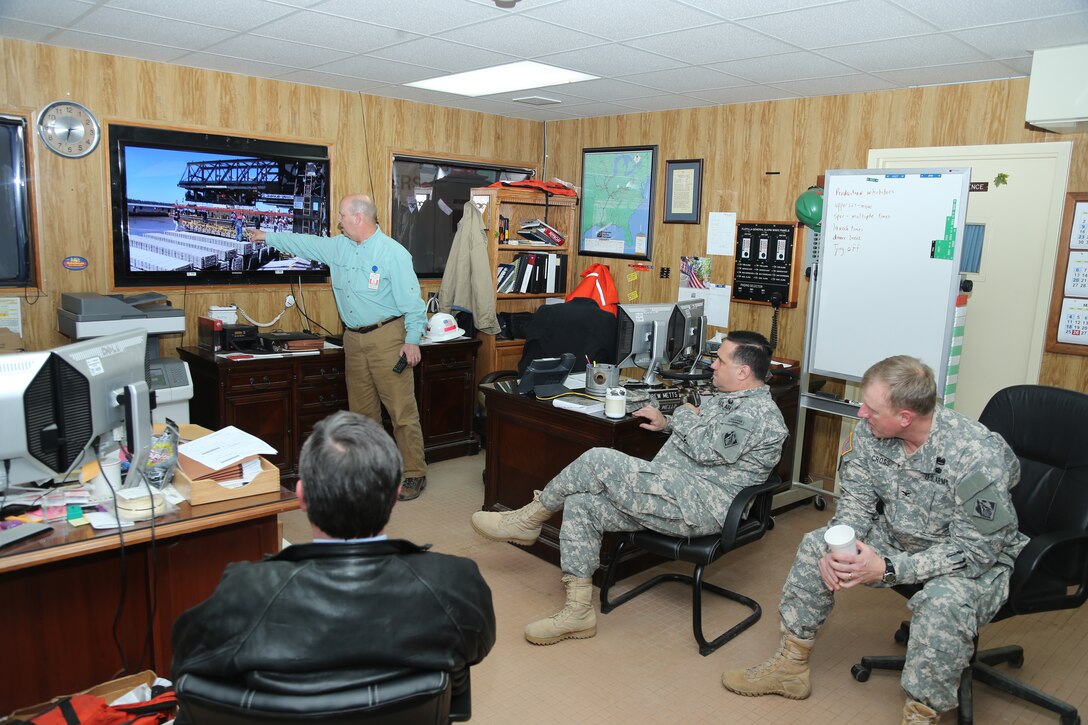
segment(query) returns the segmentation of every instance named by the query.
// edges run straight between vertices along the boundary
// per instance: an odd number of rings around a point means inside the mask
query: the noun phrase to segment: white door
[[[986,182],[989,189],[969,193],[966,224],[983,226],[983,249],[978,273],[965,275],[975,283],[968,304],[962,357],[954,408],[975,420],[993,393],[1009,385],[1038,382],[1045,339],[1046,324],[1072,146],[1071,141],[998,145],[869,150],[868,168],[971,167],[971,183]]]

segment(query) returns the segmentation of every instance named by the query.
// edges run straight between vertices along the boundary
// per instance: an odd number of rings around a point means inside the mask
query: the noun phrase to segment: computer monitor
[[[666,343],[666,356],[669,365],[675,366],[678,362],[690,358],[689,372],[694,372],[699,362],[705,344],[706,328],[706,318],[704,312],[704,302],[701,298],[677,302],[673,307],[668,325],[668,339]]]
[[[6,422],[4,435],[0,439],[0,476],[6,471],[3,486],[44,480],[69,473],[83,458],[96,439],[103,443],[112,439],[114,431],[122,425],[132,470],[141,470],[150,448],[151,434],[150,398],[144,374],[144,360],[147,334],[143,329],[74,343],[48,352],[21,353],[0,358],[0,418]]]
[[[646,370],[643,382],[648,385],[656,385],[658,381],[656,373],[660,366],[667,363],[665,347],[668,339],[668,324],[674,308],[674,304],[620,304],[617,317],[617,346],[616,353],[617,367],[622,368],[640,367]]]

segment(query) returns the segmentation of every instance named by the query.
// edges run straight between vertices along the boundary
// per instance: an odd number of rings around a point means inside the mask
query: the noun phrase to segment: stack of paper
[[[260,439],[233,426],[232,425],[179,446],[179,466],[191,480],[210,479],[224,486],[239,486],[252,480],[261,470],[259,456],[273,454],[277,451]]]

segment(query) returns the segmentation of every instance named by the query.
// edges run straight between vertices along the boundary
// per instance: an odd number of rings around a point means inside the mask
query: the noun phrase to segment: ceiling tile
[[[165,46],[109,37],[102,35],[72,31],[61,31],[51,38],[49,43],[61,46],[94,52],[161,62],[171,62],[187,54],[187,50]]]
[[[624,105],[628,105],[642,111],[658,111],[714,105],[709,101],[685,95],[671,94],[624,100]]]
[[[678,0],[727,20],[732,20],[749,17],[767,15],[816,6],[830,4],[842,0]]]
[[[198,50],[231,37],[234,33],[208,26],[105,7],[99,7],[70,24],[72,29],[133,40]]]
[[[189,66],[245,75],[249,76],[270,78],[278,76],[291,70],[286,66],[268,63],[264,63],[209,53],[199,52],[183,56],[174,62],[180,65]]]
[[[349,57],[349,53],[305,44],[281,40],[271,43],[266,39],[250,35],[244,35],[207,47],[206,52],[299,68],[308,68]]]
[[[1036,50],[1085,43],[1088,38],[1088,12],[1041,20],[1010,23],[955,32],[951,34],[994,58],[1018,57]]]
[[[244,32],[296,11],[296,9],[264,0],[231,0],[227,3],[220,0],[144,0],[107,0],[103,4],[110,7],[139,12],[148,15],[193,22],[240,32]]]
[[[882,0],[850,0],[845,2],[738,21],[742,25],[807,49],[891,38],[933,32],[936,28],[911,14]]]
[[[713,68],[756,83],[768,83],[809,78],[847,75],[857,70],[814,53],[806,52],[795,52],[763,57],[731,61],[715,64]]]
[[[622,75],[637,70],[649,71],[680,67],[682,64],[674,60],[618,44],[610,44],[539,57],[539,61],[560,67],[579,71],[601,77],[610,77]]]
[[[503,17],[466,28],[452,30],[442,34],[442,38],[527,58],[532,58],[602,44],[604,40],[595,36],[520,15],[508,15]]]
[[[397,84],[382,84],[368,91],[369,93],[386,97],[396,98],[434,105],[445,105],[459,98],[453,94],[445,93]]]
[[[728,89],[721,89],[695,92],[690,94],[716,104],[734,104],[786,99],[799,97],[800,94],[787,91],[776,87],[759,85]]]
[[[314,69],[354,77],[369,79],[394,84],[400,84],[433,77],[439,73],[436,69],[365,56],[357,56],[324,64]]]
[[[42,42],[51,34],[56,32],[57,28],[36,23],[0,18],[0,36],[35,42]]]
[[[975,63],[942,65],[926,68],[913,68],[902,70],[886,71],[877,75],[901,86],[920,86],[959,83],[988,79],[1000,79],[1025,75],[1016,72],[1006,64],[994,61]]]
[[[924,18],[942,30],[960,29],[975,26],[1027,20],[1085,10],[1085,0],[996,0],[985,0],[981,14],[979,4],[968,2],[950,2],[946,0],[892,0],[896,4]]]
[[[703,67],[685,67],[674,69],[644,73],[639,73],[623,77],[624,80],[636,83],[660,90],[681,93],[695,90],[732,87],[751,85],[750,81]]]
[[[797,49],[785,43],[740,26],[729,23],[720,24],[675,32],[629,41],[627,45],[682,60],[690,65],[701,65],[742,58],[770,55],[774,53],[791,52]]]
[[[864,74],[855,74],[839,77],[810,79],[777,83],[774,86],[801,96],[810,97],[887,90],[899,87],[901,85],[872,75]]]
[[[916,67],[924,62],[926,66],[987,60],[986,56],[970,46],[949,35],[936,34],[821,49],[820,54],[863,71],[880,71]]]
[[[613,115],[625,115],[638,112],[638,110],[619,103],[589,102],[573,106],[568,107],[567,111],[576,111],[580,117],[591,117]]]
[[[3,0],[0,4],[0,17],[58,27],[64,27],[83,14],[92,10],[94,6],[74,0],[51,0],[47,2],[40,0]],[[0,32],[7,36],[6,28],[0,24]]]
[[[1001,62],[1015,72],[1019,76],[1030,76],[1032,61],[1031,55],[1018,58],[1002,59]]]
[[[417,34],[309,11],[305,11],[267,24],[254,31],[256,35],[285,40],[297,40],[300,36],[300,27],[305,29],[304,36],[327,47],[353,53],[366,53],[378,48],[419,38]]]
[[[350,91],[364,91],[368,92],[372,89],[385,85],[379,81],[349,77],[341,75],[310,70],[294,70],[275,76],[277,80]]]
[[[563,93],[586,100],[603,101],[621,101],[626,98],[641,97],[654,94],[654,91],[647,87],[612,79],[597,79],[541,89],[542,95],[546,95],[554,88],[560,89]]]
[[[492,51],[434,38],[421,38],[374,51],[370,54],[376,57],[403,62],[422,63],[432,67],[439,68],[448,73],[455,73],[514,62],[518,60],[516,56],[500,54]]]
[[[718,19],[689,5],[669,0],[565,0],[536,9],[529,7],[524,12],[525,16],[536,18],[567,27],[588,31],[599,38],[616,41],[657,33],[715,23]],[[653,22],[640,22],[635,19],[649,19]]]
[[[397,0],[393,2],[360,2],[356,0],[330,0],[315,8],[321,12],[419,34],[432,35],[457,27],[502,16],[508,12],[491,5],[483,5],[462,0]]]

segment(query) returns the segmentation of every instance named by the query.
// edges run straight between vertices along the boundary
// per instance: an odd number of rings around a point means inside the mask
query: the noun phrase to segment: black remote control
[[[402,353],[398,361],[392,369],[395,373],[401,373],[408,366],[406,355]]]

